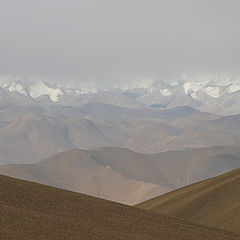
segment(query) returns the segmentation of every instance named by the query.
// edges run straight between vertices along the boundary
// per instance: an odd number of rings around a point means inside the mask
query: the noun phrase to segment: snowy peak
[[[64,95],[64,92],[62,88],[61,87],[53,86],[53,85],[51,86],[48,84],[42,81],[38,81],[33,83],[29,86],[29,92],[28,90],[29,96],[30,96],[35,99],[36,98],[41,97],[39,96],[47,95],[51,101],[52,100],[53,102],[57,102],[58,100],[59,95]]]
[[[240,78],[232,78],[227,76],[215,77],[208,77],[204,76],[195,78],[191,78],[186,76],[179,77],[176,81],[171,83],[161,80],[149,78],[145,78],[138,80],[130,81],[126,83],[120,82],[107,88],[101,87],[97,84],[93,82],[89,83],[77,83],[77,87],[68,87],[64,85],[55,84],[40,80],[32,81],[19,80],[18,78],[4,78],[0,76],[0,90],[11,93],[17,93],[36,100],[42,96],[47,96],[49,100],[55,103],[64,104],[58,100],[66,95],[69,102],[78,102],[79,96],[87,101],[91,101],[91,99],[95,99],[94,101],[101,101],[106,103],[114,104],[111,98],[106,96],[113,96],[117,92],[119,96],[123,97],[125,102],[134,101],[140,104],[152,105],[154,104],[168,108],[186,105],[196,108],[199,110],[213,112],[220,111],[220,113],[231,114],[240,113],[239,105],[240,103]],[[224,101],[225,105],[221,106]]]
[[[4,77],[0,77],[0,89],[4,91],[6,91],[10,93],[14,93],[22,94],[26,96],[33,98],[31,99],[36,99],[42,96],[48,96],[49,99],[53,102],[58,102],[60,96],[62,96],[66,94],[79,94],[77,95],[85,94],[89,94],[96,93],[102,90],[96,83],[78,84],[78,87],[75,88],[63,86],[51,83],[46,81],[40,80],[32,80],[30,81],[20,80],[17,78]]]
[[[143,89],[145,93],[154,93],[158,92],[161,95],[167,97],[171,96],[175,96],[179,94],[183,94],[191,97],[195,100],[199,98],[199,96],[204,94],[211,98],[218,98],[226,94],[230,94],[235,92],[240,91],[240,78],[232,78],[228,76],[213,77],[211,76],[200,76],[193,78],[188,77],[187,75],[182,75],[177,81],[170,83],[163,81],[155,79],[142,79],[125,84],[119,84],[118,86],[122,91],[138,89]]]
[[[35,99],[43,95],[47,95],[51,101],[56,102],[58,101],[59,96],[72,93],[77,94],[95,94],[102,91],[110,91],[113,89],[118,89],[122,91],[122,92],[131,90],[132,91],[139,89],[142,89],[143,94],[148,93],[159,93],[159,95],[167,97],[181,93],[190,96],[194,99],[198,99],[199,93],[203,93],[207,95],[212,98],[218,98],[225,94],[231,94],[240,91],[240,79],[235,79],[228,77],[211,78],[209,77],[199,77],[195,79],[190,79],[189,77],[183,76],[177,81],[169,83],[155,79],[149,78],[145,78],[137,80],[131,81],[125,84],[116,84],[111,87],[107,88],[103,88],[99,87],[96,83],[83,83],[74,88],[70,88],[65,86],[61,86],[44,81],[39,80],[35,81],[31,81],[27,83],[25,81],[21,80],[6,78],[7,79],[0,78],[0,89],[10,92],[16,92]]]
[[[25,82],[18,80],[14,80],[16,81],[2,82],[1,81],[0,87],[2,90],[7,91],[11,93],[15,92],[32,98],[35,99],[39,97],[44,95],[48,96],[51,101],[55,102],[59,101],[58,100],[59,95],[64,95],[64,92],[62,88],[55,86],[57,85],[52,85],[46,82],[42,81],[35,81],[28,84],[24,83]]]

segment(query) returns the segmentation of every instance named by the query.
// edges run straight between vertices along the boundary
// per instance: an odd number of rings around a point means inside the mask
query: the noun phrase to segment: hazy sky
[[[83,81],[111,82],[117,79],[154,76],[155,77],[170,79],[180,73],[221,73],[240,74],[240,0],[234,0],[0,0],[0,73],[19,74],[24,76],[50,78],[64,80],[79,79]]]

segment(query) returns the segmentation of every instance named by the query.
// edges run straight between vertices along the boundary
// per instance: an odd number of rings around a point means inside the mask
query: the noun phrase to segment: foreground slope
[[[170,217],[163,216],[140,209],[88,196],[46,186],[30,182],[15,179],[0,175],[0,208],[1,212],[0,223],[0,239],[9,239],[13,240],[18,239],[50,240],[73,239],[90,240],[126,239],[130,240],[153,239],[174,239],[185,240],[189,239],[200,240],[210,239],[227,240],[237,240],[238,236],[221,230],[209,228],[189,223]]]
[[[174,216],[186,219],[195,222],[209,225],[210,226],[218,227],[226,230],[235,232],[239,234],[240,232],[240,168],[225,174],[185,187],[139,204],[138,207],[156,212]]]

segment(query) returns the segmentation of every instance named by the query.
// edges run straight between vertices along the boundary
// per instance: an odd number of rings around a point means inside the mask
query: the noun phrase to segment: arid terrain
[[[157,153],[167,151],[185,150],[191,148],[197,148],[229,145],[233,144],[240,139],[240,131],[238,127],[240,124],[240,115],[222,116],[197,111],[189,107],[181,107],[165,110],[152,108],[147,106],[135,109],[94,102],[78,106],[41,105],[36,103],[25,106],[23,104],[19,106],[0,107],[0,164],[13,163],[36,163],[62,151],[78,148],[88,150],[106,146],[112,146],[125,147],[137,152],[144,153]]]
[[[240,169],[237,169],[222,175],[185,187],[150,200],[137,205],[140,208],[150,210],[154,212],[173,216],[190,221],[224,229],[230,231],[240,234]]]
[[[21,180],[11,178],[0,175],[0,209],[1,213],[0,224],[0,239],[23,240],[21,239],[36,240],[62,240],[60,239],[103,240],[121,239],[138,240],[173,240],[177,239],[182,240],[207,240],[211,239],[226,240],[238,240],[239,236],[225,231],[196,224],[144,210],[80,194]]]
[[[0,0],[0,240],[240,240],[240,43],[240,1],[234,0],[99,0],[40,0]]]
[[[215,147],[196,149],[191,149],[183,151],[173,151],[156,154],[145,154],[137,153],[125,148],[113,147],[105,147],[93,150],[83,150],[75,149],[59,153],[47,159],[36,164],[9,164],[0,166],[0,173],[5,175],[33,181],[99,197],[127,204],[133,205],[175,189],[231,170],[240,167],[240,150],[238,144],[230,146]]]

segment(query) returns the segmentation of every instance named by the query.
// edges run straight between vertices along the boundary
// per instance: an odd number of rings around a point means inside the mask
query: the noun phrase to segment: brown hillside
[[[189,186],[179,189],[156,198],[147,201],[137,205],[140,208],[147,209],[159,213],[175,216],[195,222],[221,228],[230,231],[240,234],[240,169],[235,170],[227,173]]]
[[[124,148],[112,147],[105,147],[93,150],[83,150],[75,149],[59,153],[37,164],[11,164],[0,166],[0,174],[32,181],[98,197],[127,204],[134,205],[178,188],[227,172],[240,167],[240,149],[236,146],[227,146],[223,147],[215,147],[173,152],[165,152],[157,154],[140,154]]]
[[[184,222],[175,218],[162,216],[156,213],[152,213],[144,210],[80,194],[54,188],[35,183],[15,179],[0,175],[0,209],[1,213],[0,222],[0,239],[8,239],[49,240],[74,239],[89,240],[93,239],[101,240],[120,239],[136,240],[146,239],[148,240],[155,239],[201,240],[214,239],[238,240],[238,236],[221,230],[209,228]]]
[[[0,164],[19,163],[36,163],[56,153],[74,148],[86,149],[93,149],[105,146],[114,146],[125,147],[137,152],[144,153],[158,153],[163,151],[182,150],[189,148],[197,148],[228,145],[233,143],[240,138],[240,131],[238,127],[240,123],[240,119],[237,115],[225,118],[206,113],[199,112],[186,108],[180,108],[164,110],[156,110],[145,108],[140,109],[122,108],[106,104],[96,103],[90,103],[81,107],[64,107],[58,106],[45,110],[41,107],[33,105],[32,107],[16,106],[12,108],[7,107],[0,115]],[[218,122],[216,118],[220,118]]]

